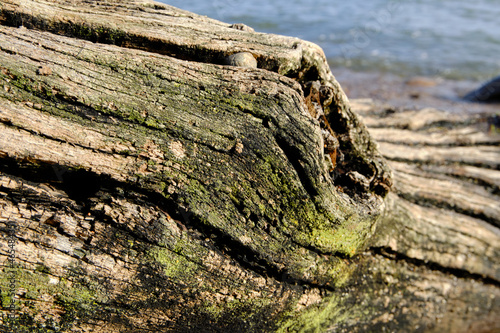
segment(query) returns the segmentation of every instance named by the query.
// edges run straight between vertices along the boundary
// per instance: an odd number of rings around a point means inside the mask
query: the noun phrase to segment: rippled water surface
[[[276,1],[262,0],[243,1],[239,0],[165,0],[161,2],[230,23],[244,23],[253,27],[258,31],[294,36],[318,43],[324,50],[332,67],[340,67],[363,71],[387,72],[405,76],[417,75],[440,76],[451,79],[463,79],[484,80],[500,74],[500,0],[413,0],[409,1],[387,0],[352,0],[348,1],[308,0],[280,0]]]

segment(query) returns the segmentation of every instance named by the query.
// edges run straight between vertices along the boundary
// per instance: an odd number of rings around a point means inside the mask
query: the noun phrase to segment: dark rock
[[[469,93],[463,98],[466,100],[476,102],[500,102],[500,76],[488,82],[482,86],[480,88]]]

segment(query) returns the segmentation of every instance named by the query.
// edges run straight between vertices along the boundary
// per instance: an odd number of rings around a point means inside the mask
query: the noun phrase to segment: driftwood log
[[[494,332],[500,330],[500,203],[500,140],[484,128],[484,118],[451,115],[434,110],[397,111],[358,101],[352,107],[330,70],[320,47],[300,39],[259,33],[241,24],[227,24],[151,1],[7,0],[0,2],[0,197],[2,330],[8,332],[403,332]],[[255,58],[248,67],[232,66],[237,53]],[[362,115],[370,133],[354,110]]]

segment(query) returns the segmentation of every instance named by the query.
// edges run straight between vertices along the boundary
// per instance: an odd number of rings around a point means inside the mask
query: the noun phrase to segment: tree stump
[[[430,137],[409,125],[400,142],[391,143],[389,134],[377,135],[376,124],[402,121],[371,108],[367,119],[384,157],[332,74],[320,47],[300,39],[259,33],[237,24],[231,25],[151,1],[116,1],[6,0],[0,6],[0,189],[2,242],[0,248],[3,330],[15,332],[208,332],[409,331],[491,332],[498,330],[499,288],[498,140],[479,131],[455,137],[456,125],[441,140],[448,147],[434,146],[424,151],[400,145],[409,141],[420,144]],[[227,66],[228,58],[242,52],[255,58],[251,66]],[[391,166],[395,171],[395,185],[392,190]]]

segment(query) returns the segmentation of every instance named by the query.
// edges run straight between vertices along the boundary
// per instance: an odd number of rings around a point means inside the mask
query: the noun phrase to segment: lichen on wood
[[[445,285],[457,277],[456,269],[472,275],[461,278],[456,301],[475,306],[482,295],[498,295],[497,247],[493,246],[482,260],[480,251],[468,265],[437,257],[434,246],[425,247],[418,236],[402,237],[411,220],[432,234],[435,212],[419,220],[417,210],[390,191],[392,183],[391,170],[329,69],[321,48],[299,39],[259,33],[152,2],[123,1],[113,2],[6,0],[0,6],[0,84],[1,230],[6,236],[13,221],[18,230],[9,236],[16,241],[16,266],[3,265],[2,290],[3,312],[13,297],[6,292],[7,276],[16,278],[17,331],[47,330],[56,332],[71,331],[249,331],[368,330],[392,318],[431,328],[423,310],[412,316],[402,310],[392,311],[378,298],[390,284],[390,301],[401,301],[396,290],[401,289],[410,299],[403,308],[420,307],[422,286],[412,287],[412,283],[425,276],[431,285]],[[227,55],[249,51],[257,60],[257,69],[224,65]],[[488,311],[499,306],[495,298],[473,313],[490,321]],[[450,322],[464,311],[451,314],[448,306],[438,312]],[[481,239],[493,242],[499,238],[484,228]],[[477,280],[481,285],[469,299],[466,292]],[[421,263],[427,259],[441,266],[438,272]],[[6,259],[9,242],[2,242],[0,256]],[[447,245],[447,251],[466,251],[460,246]],[[411,193],[399,181],[398,194]],[[426,294],[433,299],[441,298],[439,292]],[[459,239],[459,233],[453,233],[446,241]]]

